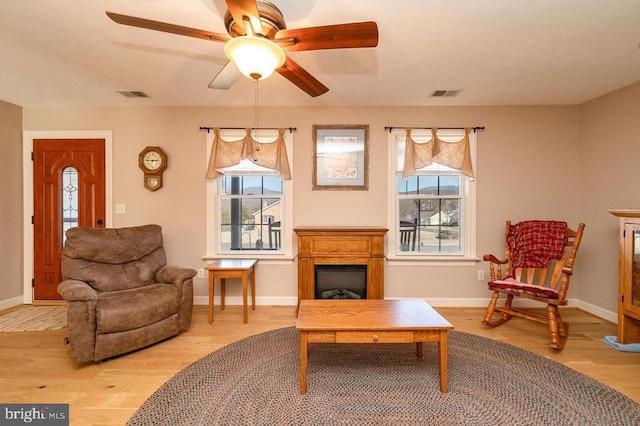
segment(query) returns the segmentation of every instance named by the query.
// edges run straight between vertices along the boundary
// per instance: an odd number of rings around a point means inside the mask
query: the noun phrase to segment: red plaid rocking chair
[[[558,307],[568,304],[566,297],[575,260],[585,225],[580,222],[577,231],[568,228],[564,222],[552,221],[526,221],[513,225],[507,220],[506,229],[505,259],[500,259],[490,254],[482,256],[484,260],[489,262],[491,281],[487,284],[493,294],[482,323],[491,327],[499,326],[515,316],[548,325],[551,339],[551,347],[559,350],[564,347],[568,334],[568,323],[563,322]],[[512,303],[514,298],[525,298],[546,304],[546,315],[513,307]],[[496,306],[501,295],[506,296],[503,306]],[[496,312],[501,314],[497,319],[493,319]]]

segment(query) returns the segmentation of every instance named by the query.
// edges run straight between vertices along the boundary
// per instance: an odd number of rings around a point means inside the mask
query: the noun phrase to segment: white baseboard
[[[489,302],[489,298],[480,298],[476,299],[462,298],[450,298],[434,299],[426,298],[427,303],[433,306],[448,307],[486,307]],[[256,305],[291,306],[297,305],[297,297],[256,297]],[[225,304],[230,306],[237,305],[242,305],[242,296],[227,296],[225,299]],[[194,296],[194,305],[203,305],[208,306],[208,296]],[[220,306],[220,296],[214,296],[214,306]],[[390,299],[401,299],[399,298],[387,298]],[[532,302],[531,306],[535,306]]]
[[[618,319],[617,312],[608,311],[594,305],[578,300],[577,303],[577,307],[580,309],[590,313],[598,317],[611,322],[617,324]]]
[[[424,298],[431,306],[438,307],[472,307],[476,308],[481,307],[487,307],[491,298]],[[514,306],[529,308],[544,307],[540,302],[522,298],[523,299],[514,300]],[[568,299],[568,307],[577,307],[579,302],[577,299]]]
[[[426,298],[425,300],[431,305],[435,307],[486,307],[490,298]],[[578,299],[568,299],[568,306],[581,309],[598,317],[613,323],[617,323],[617,313],[603,309],[597,306],[582,301]],[[256,304],[266,306],[297,306],[297,297],[293,296],[283,296],[281,297],[260,297],[256,298]],[[21,295],[13,298],[7,299],[0,301],[0,310],[9,308],[23,304],[23,299]],[[242,296],[230,296],[225,298],[225,303],[231,306],[235,305],[242,306]],[[194,296],[194,305],[201,305],[208,306],[208,296]],[[540,304],[529,300],[518,301],[518,305],[524,307],[540,307]],[[217,296],[214,299],[214,305],[219,306],[221,297]]]
[[[271,306],[297,306],[297,296],[289,297],[284,296],[282,297],[256,297],[256,305]],[[225,296],[225,305],[230,306],[235,306],[233,305],[242,306],[242,296]],[[208,306],[208,296],[194,296],[194,305],[201,305]],[[214,306],[220,306],[220,296],[214,296]]]
[[[0,310],[9,308],[13,307],[17,305],[21,305],[24,303],[22,295],[13,298],[0,301]]]
[[[424,298],[430,305],[436,307],[474,307],[472,308],[486,307],[489,302],[490,298]],[[582,301],[578,299],[568,299],[568,307],[573,307],[578,308],[610,322],[617,323],[617,313],[605,310],[596,306]],[[256,305],[273,306],[293,306],[297,305],[297,297],[256,297]],[[519,306],[529,308],[541,307],[541,303],[530,300],[524,299],[514,302],[514,306]],[[225,297],[225,303],[230,306],[237,305],[242,305],[242,296]],[[203,305],[208,306],[208,296],[196,296],[194,299],[194,305]],[[219,307],[220,303],[219,296],[214,296],[214,305]]]
[[[486,308],[490,300],[489,298],[425,298],[426,302],[430,305],[434,307],[484,307]]]

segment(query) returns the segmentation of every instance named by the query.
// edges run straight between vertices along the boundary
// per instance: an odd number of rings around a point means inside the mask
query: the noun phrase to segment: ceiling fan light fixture
[[[265,38],[253,36],[239,36],[231,39],[227,41],[224,47],[225,55],[234,62],[242,74],[254,80],[261,80],[267,78],[273,73],[275,69],[280,67],[285,63],[286,56],[283,50],[274,43]]]

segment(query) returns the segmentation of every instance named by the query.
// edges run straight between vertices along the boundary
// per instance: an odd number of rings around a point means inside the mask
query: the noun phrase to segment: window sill
[[[483,259],[476,257],[450,256],[426,257],[428,256],[408,256],[404,257],[398,256],[387,256],[388,266],[455,266],[474,267]]]
[[[247,253],[242,255],[232,254],[205,255],[201,258],[208,262],[221,259],[256,259],[260,261],[260,263],[267,263],[273,265],[288,265],[292,264],[295,258],[281,254],[277,255],[266,255],[263,253]]]

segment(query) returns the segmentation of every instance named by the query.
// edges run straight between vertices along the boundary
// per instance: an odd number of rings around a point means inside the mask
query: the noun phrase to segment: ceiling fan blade
[[[180,35],[204,39],[207,40],[225,42],[231,38],[228,35],[190,28],[152,20],[125,15],[107,11],[107,16],[117,23],[130,26],[165,32]]]
[[[252,28],[255,33],[262,33],[263,30],[257,5],[256,0],[226,0],[227,6],[236,24],[243,28],[247,35],[247,29],[245,26],[245,17],[250,20]]]
[[[237,67],[233,61],[228,61],[226,65],[223,67],[209,84],[208,87],[214,89],[229,89],[236,81],[241,75],[241,74]]]
[[[327,92],[329,89],[325,86],[293,60],[287,56],[285,63],[282,67],[275,69],[278,73],[287,79],[312,97],[316,97]]]
[[[287,51],[297,51],[346,48],[357,48],[376,47],[378,43],[378,31],[377,24],[371,20],[366,22],[352,23],[294,29],[285,29],[278,31],[273,42],[293,40],[295,44],[289,45],[283,45],[282,48]]]

